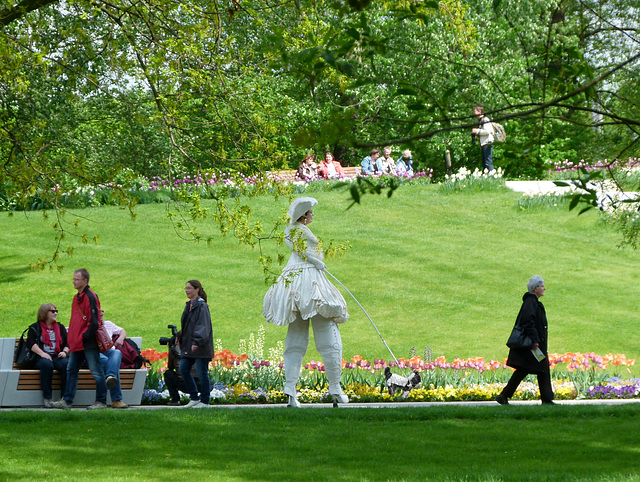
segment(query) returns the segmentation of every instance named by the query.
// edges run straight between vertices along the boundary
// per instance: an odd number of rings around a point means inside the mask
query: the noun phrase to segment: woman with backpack
[[[206,293],[198,280],[189,280],[185,286],[185,293],[188,299],[181,320],[181,334],[179,339],[180,351],[180,374],[184,381],[186,390],[190,394],[191,400],[184,408],[204,408],[209,406],[210,390],[211,392],[208,370],[209,363],[214,356],[212,326]],[[195,363],[201,388],[200,395],[198,389],[190,371]]]

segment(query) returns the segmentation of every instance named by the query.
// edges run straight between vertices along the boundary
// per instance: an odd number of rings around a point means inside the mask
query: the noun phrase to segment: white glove
[[[309,263],[310,261],[318,270],[323,271],[325,270],[326,266],[322,261],[314,257],[310,256],[307,257]]]

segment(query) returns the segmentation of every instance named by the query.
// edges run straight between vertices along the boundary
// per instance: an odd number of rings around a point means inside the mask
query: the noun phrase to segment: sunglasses
[[[58,313],[58,310],[56,309],[50,309],[52,310],[48,310],[53,313]]]

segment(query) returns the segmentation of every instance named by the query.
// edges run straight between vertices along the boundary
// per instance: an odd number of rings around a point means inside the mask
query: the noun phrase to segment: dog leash
[[[385,346],[395,361],[399,369],[399,362],[386,342],[375,324],[364,308],[353,294],[349,290],[344,284],[325,268],[324,271],[332,277],[354,300],[362,310],[376,331]]]

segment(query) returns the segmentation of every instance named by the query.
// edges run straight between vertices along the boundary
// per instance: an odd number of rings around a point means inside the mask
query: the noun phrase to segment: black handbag
[[[526,348],[530,349],[533,343],[530,337],[525,334],[523,327],[516,323],[513,329],[511,334],[508,339],[506,344],[510,349]]]
[[[24,367],[31,367],[35,364],[38,359],[38,355],[31,350],[27,345],[25,337],[25,333],[30,329],[28,327],[23,333],[19,341],[14,354],[14,364]]]

